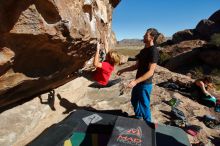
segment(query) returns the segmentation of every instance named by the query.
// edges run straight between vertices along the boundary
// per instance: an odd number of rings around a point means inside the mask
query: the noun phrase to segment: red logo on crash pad
[[[125,130],[122,132],[120,134],[117,138],[117,141],[120,142],[133,145],[137,145],[140,146],[142,142],[142,132],[140,127],[136,128],[137,129],[133,128]]]

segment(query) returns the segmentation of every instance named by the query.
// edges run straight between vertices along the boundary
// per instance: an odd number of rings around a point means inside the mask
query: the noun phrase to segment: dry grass
[[[220,69],[214,68],[216,69],[213,69],[210,75],[213,76],[214,82],[216,86],[216,90],[219,91],[220,91],[220,75],[219,77],[220,73]]]
[[[168,60],[172,58],[172,56],[165,52],[161,52],[160,55],[160,59],[159,64],[162,64]]]
[[[144,46],[116,46],[116,51],[123,55],[128,56],[134,56],[136,55],[140,52],[141,48],[142,50]]]
[[[212,35],[211,39],[211,43],[217,46],[220,46],[220,33],[215,33],[217,34]]]

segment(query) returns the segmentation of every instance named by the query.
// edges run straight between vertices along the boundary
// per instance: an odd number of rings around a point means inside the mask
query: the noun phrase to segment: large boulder
[[[170,56],[171,56],[164,64],[165,67],[173,71],[178,71],[183,72],[183,70],[186,72],[195,67],[203,65],[204,66],[208,66],[212,68],[220,68],[220,62],[219,58],[220,54],[220,48],[216,46],[206,44],[202,44],[204,45],[200,47],[199,46],[187,51],[177,54],[175,54],[175,56],[171,54]]]
[[[200,39],[204,40],[209,41],[212,35],[216,33],[220,33],[220,10],[217,11],[208,18],[210,19],[204,19],[200,21],[194,29],[187,29],[180,31],[176,32],[172,37],[172,43],[178,43],[182,41],[198,39]]]
[[[109,41],[109,47],[110,49],[114,49],[117,43],[117,39],[115,34],[112,30]]]
[[[109,40],[112,35],[111,25],[113,8],[117,6],[120,0],[80,0],[76,1],[70,0],[31,0],[27,1],[23,0],[8,0],[6,1],[0,1],[0,60],[1,58],[0,65],[0,107],[4,106],[8,104],[29,96],[39,93],[58,86],[66,82],[73,73],[84,65],[85,61],[91,58],[95,51],[97,39],[110,44]]]
[[[157,37],[155,42],[158,46],[159,45],[165,42],[166,40],[166,38],[161,32],[158,37]]]
[[[195,29],[187,29],[182,31],[176,32],[173,36],[172,41],[167,42],[162,45],[163,49],[161,51],[161,58],[162,58],[160,63],[169,69],[173,71],[178,71],[179,69],[181,73],[186,72],[194,68],[199,66],[203,66],[205,68],[211,68],[209,67],[219,68],[220,64],[218,60],[219,56],[220,56],[218,47],[214,46],[207,45],[207,42],[210,42],[210,39],[213,39],[213,35],[216,38],[211,42],[216,44],[217,46],[216,40],[217,41],[216,37],[220,32],[220,22],[219,24],[220,16],[220,10],[218,10],[212,15],[211,15],[209,19],[204,19],[200,21],[197,25]]]
[[[220,47],[208,45],[206,46],[204,46],[200,51],[198,54],[199,59],[202,61],[203,61],[203,63],[215,68],[220,68],[220,58],[219,60],[220,54]]]
[[[196,31],[201,39],[209,40],[213,34],[218,33],[220,33],[220,24],[218,24],[213,21],[204,19],[205,20],[202,20],[198,23],[196,27]]]
[[[173,43],[177,43],[188,40],[192,40],[196,38],[194,32],[194,30],[192,29],[187,29],[185,30],[176,32],[172,37],[172,39]]]
[[[196,48],[201,47],[206,44],[208,43],[206,41],[198,40],[189,40],[187,41],[183,41],[177,44],[163,46],[161,50],[160,51],[160,52],[165,53],[166,53],[171,56],[174,57],[184,53],[189,52]]]
[[[216,23],[220,23],[220,10],[217,11],[209,17],[209,21],[210,20]]]

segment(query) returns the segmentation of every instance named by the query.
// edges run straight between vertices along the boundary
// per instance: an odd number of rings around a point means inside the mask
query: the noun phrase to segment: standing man
[[[139,119],[142,118],[147,122],[151,122],[150,98],[150,97],[152,89],[152,80],[157,63],[159,59],[159,53],[158,49],[154,46],[154,43],[159,34],[157,30],[153,28],[149,28],[146,32],[144,36],[144,40],[145,46],[136,57],[137,61],[135,65],[119,70],[117,74],[120,75],[124,72],[132,71],[137,69],[136,79],[130,82],[128,85],[129,88],[133,88],[132,93],[131,102],[134,109],[135,115],[135,117]]]

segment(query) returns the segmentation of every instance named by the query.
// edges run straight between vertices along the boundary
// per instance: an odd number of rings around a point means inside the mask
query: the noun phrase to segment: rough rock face
[[[219,24],[220,22],[220,10],[217,11],[209,17],[209,21],[210,20],[214,22]]]
[[[173,45],[164,47],[161,51],[160,49],[160,53],[164,53],[168,55],[169,57],[166,61],[162,63],[165,67],[173,71],[177,71],[181,69],[183,67],[186,71],[188,70],[187,68],[196,67],[198,65],[208,65],[209,67],[216,68],[220,68],[220,60],[218,59],[220,55],[220,48],[213,45],[210,45],[205,42],[206,41],[196,40],[193,40],[189,41],[184,41],[178,44]],[[188,67],[186,68],[185,68],[186,66]]]
[[[83,66],[84,62],[92,56],[95,50],[97,39],[106,42],[110,45],[114,44],[114,40],[110,43],[107,41],[111,40],[112,34],[111,25],[113,8],[116,7],[120,0],[37,0],[18,0],[8,0],[6,1],[0,1],[0,36],[0,72],[0,107],[20,99],[55,87],[61,84],[67,80],[67,76]]]
[[[204,63],[210,66],[220,68],[220,58],[219,60],[220,54],[220,47],[212,46],[204,46],[200,51],[198,54],[199,59],[203,61],[203,63]]]
[[[117,39],[115,34],[112,30],[111,35],[109,41],[109,48],[111,49],[115,49],[115,45],[117,44]]]
[[[215,23],[214,21],[208,20],[202,20],[197,24],[196,29],[196,31],[201,39],[209,40],[214,33],[220,33],[220,24]]]
[[[187,51],[180,53],[177,54],[173,56],[172,55],[175,53],[171,52],[173,53],[167,52],[171,54],[172,57],[167,60],[164,64],[165,67],[173,71],[177,71],[184,70],[186,71],[197,66],[201,66],[201,65],[205,66],[209,66],[211,68],[220,68],[220,62],[219,58],[220,54],[220,48],[215,46],[207,45],[206,45],[199,47],[191,48]],[[183,43],[185,42],[180,42]],[[190,42],[189,40],[188,42]],[[174,50],[175,52],[175,49]],[[182,68],[184,69],[181,69]]]
[[[156,44],[159,45],[165,42],[166,41],[166,37],[161,33],[160,33],[156,40]]]
[[[195,48],[197,48],[201,47],[207,43],[206,41],[198,40],[189,40],[187,41],[183,41],[177,44],[164,46],[162,50],[160,51],[168,54],[169,54],[169,55],[174,57],[183,53],[185,53],[191,51]]]
[[[174,43],[178,43],[182,41],[191,40],[195,38],[194,34],[194,30],[192,29],[187,29],[182,31],[176,32],[173,36],[172,40]]]
[[[188,64],[188,62],[192,63],[196,61],[197,55],[194,50],[201,47],[208,42],[200,40],[189,40],[187,41],[183,41],[179,43],[173,45],[169,45],[163,46],[161,50],[160,49],[161,59],[161,65],[162,65],[169,69],[173,71],[177,69],[179,67],[185,64]],[[191,53],[192,52],[194,53]],[[184,55],[185,54],[187,55]]]

